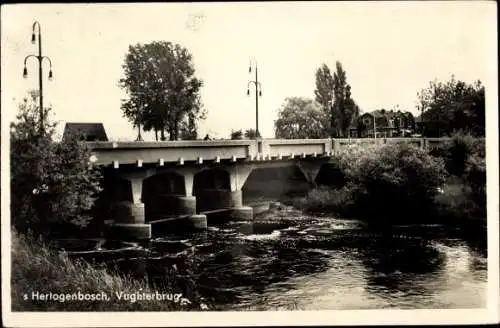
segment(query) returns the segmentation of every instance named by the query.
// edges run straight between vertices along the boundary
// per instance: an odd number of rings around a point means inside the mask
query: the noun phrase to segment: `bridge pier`
[[[152,173],[146,170],[144,171],[128,172],[124,172],[120,174],[123,179],[129,181],[131,194],[126,197],[132,200],[121,201],[115,202],[115,209],[112,221],[107,226],[107,234],[120,239],[132,239],[136,240],[151,239],[151,225],[145,223],[145,208],[141,198],[142,196],[142,188],[143,180]]]
[[[321,168],[324,163],[323,161],[299,161],[298,163],[297,161],[297,166],[306,178],[307,182],[311,183],[312,185],[316,187],[317,186],[316,181],[316,179]]]
[[[254,167],[253,165],[242,165],[238,166],[232,166],[228,168],[229,178],[230,176],[231,204],[229,215],[230,219],[235,220],[241,220],[248,221],[253,220],[254,215],[252,207],[247,206],[243,206],[242,187],[243,187],[251,172],[253,171]]]

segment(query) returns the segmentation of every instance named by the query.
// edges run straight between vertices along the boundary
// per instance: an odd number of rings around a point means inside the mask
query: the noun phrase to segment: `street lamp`
[[[253,72],[252,71],[252,61],[254,62],[255,68],[255,80],[249,81],[247,85],[247,96],[251,95],[250,94],[250,84],[254,84],[255,86],[255,98],[256,118],[256,138],[259,138],[260,136],[258,124],[259,120],[258,119],[258,100],[260,96],[262,96],[261,88],[261,84],[258,80],[258,68],[257,61],[255,60],[251,60],[249,66],[249,73]]]
[[[38,59],[39,67],[39,100],[40,122],[40,133],[43,134],[43,114],[44,116],[43,107],[43,73],[42,69],[43,67],[42,63],[45,58],[49,61],[49,70],[48,79],[53,80],[52,65],[50,57],[42,56],[42,46],[41,27],[39,22],[35,21],[32,26],[32,36],[31,41],[34,45],[37,39],[35,33],[36,27],[38,32],[38,56],[31,54],[26,56],[24,60],[23,77],[27,79],[28,73],[26,64],[28,59],[32,57]]]
[[[146,104],[144,100],[144,95],[145,91],[144,89],[148,87],[148,83],[149,82],[145,81],[144,82],[140,82],[139,86],[140,85],[141,89],[138,93],[138,101],[139,103],[137,115],[137,119],[138,135],[136,139],[136,141],[144,141],[141,134],[141,130],[142,112],[143,111]]]

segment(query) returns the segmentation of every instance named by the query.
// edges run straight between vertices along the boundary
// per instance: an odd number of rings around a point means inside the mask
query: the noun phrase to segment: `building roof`
[[[376,110],[362,114],[358,117],[360,118],[367,115],[377,118],[377,127],[385,127],[394,128],[393,122],[392,120],[397,117],[403,117],[407,119],[413,118],[413,114],[411,112],[403,111],[397,110],[399,111],[390,110],[390,111],[383,109],[379,109],[381,110]],[[357,128],[357,124],[358,123],[354,122],[351,124],[351,128]],[[381,121],[380,118],[385,118]]]
[[[70,137],[75,135],[83,137],[86,141],[108,141],[108,139],[104,127],[102,123],[77,123],[69,122],[71,123],[66,123],[63,135],[63,141]]]

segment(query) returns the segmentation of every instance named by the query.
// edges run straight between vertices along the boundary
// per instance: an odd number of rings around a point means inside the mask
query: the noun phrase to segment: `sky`
[[[391,109],[397,106],[416,114],[417,92],[429,85],[430,80],[448,80],[453,73],[456,78],[470,83],[479,79],[489,88],[497,88],[496,3],[492,1],[408,2],[316,2],[228,3],[26,4],[4,5],[1,9],[1,87],[2,123],[14,119],[18,106],[29,90],[38,88],[38,68],[36,60],[30,60],[27,65],[29,77],[22,79],[23,60],[26,55],[37,54],[37,45],[31,44],[32,25],[35,20],[41,23],[44,55],[52,60],[54,80],[47,81],[48,63],[44,62],[44,105],[51,105],[60,135],[66,122],[102,122],[110,140],[134,140],[138,131],[122,116],[121,99],[128,97],[117,83],[123,75],[122,65],[129,45],[160,40],[175,42],[185,46],[192,54],[197,77],[205,81],[200,96],[208,114],[206,120],[200,122],[198,132],[201,137],[208,133],[211,137],[228,138],[232,130],[255,128],[255,97],[246,95],[247,84],[254,76],[248,73],[249,59],[257,60],[263,96],[259,99],[259,128],[263,137],[272,138],[274,134],[273,125],[279,109],[286,97],[306,97],[314,99],[315,73],[323,62],[333,69],[337,60],[341,62],[347,74],[347,82],[352,86],[352,96],[364,112],[382,108]],[[147,133],[144,139],[154,140],[153,133]]]

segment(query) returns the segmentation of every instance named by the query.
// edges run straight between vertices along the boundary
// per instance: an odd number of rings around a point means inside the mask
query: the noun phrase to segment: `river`
[[[178,235],[168,235],[151,240],[148,244],[136,247],[136,251],[105,258],[107,265],[140,278],[146,276],[158,286],[183,286],[183,292],[191,296],[195,289],[212,310],[322,310],[394,308],[401,309],[476,308],[486,307],[487,287],[487,259],[485,243],[472,243],[460,237],[460,232],[450,231],[438,226],[397,227],[385,232],[372,232],[359,221],[308,216],[292,208],[285,208],[280,210],[261,215],[252,222],[231,222],[209,227],[208,231]]]

